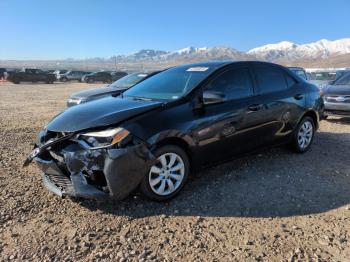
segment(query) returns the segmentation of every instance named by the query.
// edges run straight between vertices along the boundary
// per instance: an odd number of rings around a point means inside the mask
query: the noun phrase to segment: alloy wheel
[[[310,144],[312,140],[314,130],[313,125],[310,121],[305,121],[300,127],[298,134],[298,144],[301,149],[306,149]]]
[[[149,184],[153,192],[158,195],[164,196],[169,195],[176,191],[181,185],[184,179],[185,175],[185,165],[183,160],[178,154],[174,153],[166,153],[159,156],[154,164],[151,168],[149,172]]]

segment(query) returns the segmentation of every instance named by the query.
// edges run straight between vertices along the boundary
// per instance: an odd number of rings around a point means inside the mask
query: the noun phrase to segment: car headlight
[[[94,148],[99,148],[108,147],[112,145],[114,145],[120,142],[129,135],[129,131],[123,128],[118,127],[118,128],[109,129],[101,131],[84,133],[79,135],[79,139],[83,140],[87,143]]]

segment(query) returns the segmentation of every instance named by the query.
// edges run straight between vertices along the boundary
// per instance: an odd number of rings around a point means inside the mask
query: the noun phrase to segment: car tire
[[[65,77],[64,77],[62,78],[61,79],[62,82],[67,82],[69,80]]]
[[[89,78],[88,80],[87,78],[87,83],[94,83],[94,80]]]
[[[179,193],[185,184],[190,172],[190,162],[186,152],[179,147],[174,145],[166,145],[157,149],[154,154],[155,158],[146,174],[143,178],[140,187],[142,193],[149,199],[157,201],[166,201],[171,199]]]
[[[313,141],[316,128],[314,120],[310,117],[306,116],[302,118],[294,132],[291,145],[293,150],[298,153],[304,153],[308,151],[309,150],[311,146]]]
[[[20,80],[13,80],[13,83],[16,84],[20,84]]]

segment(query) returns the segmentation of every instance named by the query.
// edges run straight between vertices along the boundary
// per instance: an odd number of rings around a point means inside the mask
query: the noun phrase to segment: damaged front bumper
[[[48,146],[35,147],[32,154],[28,157],[27,164],[34,160],[43,172],[43,181],[45,186],[52,192],[62,197],[65,196],[98,199],[110,197],[116,199],[123,199],[138,186],[149,167],[153,158],[152,154],[145,143],[138,141],[122,148],[115,147],[96,149],[90,149],[76,141],[72,141],[68,138]]]

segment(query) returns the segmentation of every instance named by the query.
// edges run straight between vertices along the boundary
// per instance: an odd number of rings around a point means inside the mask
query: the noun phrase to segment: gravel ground
[[[303,155],[294,154],[285,148],[275,148],[262,153],[239,159],[201,172],[192,177],[180,195],[169,203],[155,203],[145,199],[137,193],[123,201],[115,203],[102,203],[91,201],[75,201],[69,198],[61,199],[48,192],[42,185],[39,169],[34,165],[22,169],[22,164],[38,132],[51,118],[65,107],[65,101],[70,93],[95,86],[77,83],[48,85],[42,84],[0,84],[0,260],[65,261],[94,261],[99,260],[122,261],[333,261],[350,261],[350,120],[334,119],[322,122],[311,150]]]

